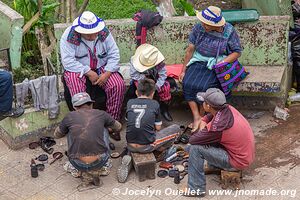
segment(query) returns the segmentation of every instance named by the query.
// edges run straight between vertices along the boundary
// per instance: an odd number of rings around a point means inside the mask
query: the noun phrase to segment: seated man
[[[0,120],[1,120],[7,117],[18,117],[22,115],[24,113],[24,109],[21,107],[16,108],[12,108],[13,96],[13,87],[12,76],[9,72],[0,70]]]
[[[86,77],[90,80],[93,85],[97,85],[105,91],[106,97],[106,111],[116,120],[120,120],[122,102],[123,102],[125,90],[125,83],[121,76],[118,72],[120,59],[119,50],[112,35],[106,27],[104,21],[93,13],[85,10],[82,15],[75,19],[72,26],[67,28],[63,34],[60,41],[60,47],[61,59],[64,70],[64,80],[72,96],[80,92],[86,92]],[[112,135],[114,140],[120,140],[119,132]]]
[[[161,155],[156,156],[158,161],[160,159],[158,156],[162,155],[165,150],[172,146],[176,138],[179,134],[181,128],[177,125],[172,125],[166,128],[161,130],[162,122],[160,118],[160,112],[159,105],[157,101],[153,100],[155,89],[155,83],[153,80],[145,78],[140,80],[137,87],[137,94],[138,98],[129,100],[127,104],[127,110],[126,114],[127,118],[127,128],[126,133],[127,147],[129,152],[146,153],[155,152]],[[129,171],[127,167],[121,166],[118,172],[118,178],[119,182],[124,182],[126,179]],[[127,164],[131,162],[122,160],[122,164],[125,163]],[[129,159],[124,156],[123,159]],[[123,176],[119,176],[120,173]]]
[[[255,151],[254,136],[251,128],[247,120],[235,108],[230,105],[226,104],[226,99],[224,94],[221,90],[214,88],[210,88],[204,93],[197,93],[197,99],[203,102],[204,109],[208,114],[203,117],[200,126],[200,130],[192,135],[189,140],[191,146],[189,152],[188,185],[184,194],[188,196],[193,195],[203,196],[205,194],[206,186],[204,167],[204,159],[211,166],[231,171],[238,171],[246,168],[253,162],[255,155]]]
[[[155,47],[149,44],[142,44],[137,48],[134,56],[132,56],[131,61],[130,73],[131,77],[134,81],[136,86],[139,80],[147,78],[151,79],[155,81],[155,87],[157,91],[159,96],[161,113],[164,118],[169,121],[172,121],[172,118],[170,114],[168,109],[168,105],[171,99],[170,87],[170,83],[166,80],[167,76],[167,72],[165,66],[164,59],[165,59],[161,52]]]
[[[101,169],[108,161],[110,159],[108,133],[107,128],[110,128],[114,131],[121,131],[121,124],[104,111],[96,109],[92,109],[93,102],[87,93],[76,93],[72,98],[72,103],[75,109],[75,111],[70,112],[62,121],[59,127],[56,128],[54,135],[57,139],[67,135],[68,147],[68,155],[70,163],[78,170],[82,173],[84,183],[80,187],[92,186],[92,187],[100,185],[99,175],[101,175]],[[92,181],[95,184],[91,184]]]

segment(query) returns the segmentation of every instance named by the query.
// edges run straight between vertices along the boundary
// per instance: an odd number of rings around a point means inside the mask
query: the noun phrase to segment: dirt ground
[[[285,165],[290,164],[290,170],[300,164],[300,159],[294,151],[300,146],[300,128],[299,124],[300,120],[300,104],[290,106],[290,116],[287,121],[280,120],[276,120],[279,125],[268,129],[264,131],[262,135],[256,137],[256,157],[255,161],[249,169],[244,173],[251,175],[256,174],[255,169],[262,167],[267,167],[278,168]]]

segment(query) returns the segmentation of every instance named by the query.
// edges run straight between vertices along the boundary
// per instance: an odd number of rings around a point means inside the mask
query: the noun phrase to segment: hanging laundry
[[[49,119],[56,119],[59,113],[58,97],[57,88],[57,79],[56,75],[51,75],[53,76],[43,76],[37,79],[29,81],[29,87],[31,91],[35,109],[37,110],[48,109],[48,115]]]
[[[20,107],[24,107],[25,101],[25,99],[28,95],[29,84],[29,80],[27,78],[21,83],[19,83],[15,84],[16,94],[17,105]]]

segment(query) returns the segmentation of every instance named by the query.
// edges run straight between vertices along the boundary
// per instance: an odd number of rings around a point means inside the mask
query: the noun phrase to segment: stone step
[[[234,91],[237,92],[251,92],[274,93],[278,93],[281,91],[281,87],[280,87],[282,83],[284,72],[285,74],[285,67],[283,66],[245,66],[246,71],[250,73],[239,85]],[[130,84],[130,68],[128,63],[126,64],[121,64],[120,70],[119,71],[122,75],[124,79],[127,86]],[[177,81],[178,85],[182,85]]]
[[[273,93],[277,93],[281,91],[281,87],[280,87],[282,82],[284,73],[285,71],[285,67],[283,66],[245,66],[246,71],[250,73],[239,85],[234,91],[237,92],[254,92]]]

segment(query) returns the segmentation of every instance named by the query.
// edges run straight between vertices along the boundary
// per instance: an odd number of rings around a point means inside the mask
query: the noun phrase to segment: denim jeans
[[[104,141],[106,146],[108,150],[108,151],[102,154],[98,155],[99,156],[98,160],[95,161],[91,163],[87,164],[78,159],[69,159],[70,163],[78,170],[84,172],[86,172],[92,170],[96,170],[102,168],[107,162],[110,157],[111,149],[110,151],[109,142],[109,134],[107,129],[104,129]]]
[[[0,70],[0,108],[0,113],[4,113],[9,111],[12,109],[13,95],[13,86],[12,77],[10,73],[9,72]]]
[[[191,145],[189,151],[188,175],[188,187],[192,190],[199,190],[205,192],[206,188],[206,180],[204,170],[204,161],[205,159],[208,163],[208,164],[218,168],[230,170],[234,170],[229,162],[229,155],[224,149],[211,146],[207,145]]]
[[[127,147],[130,152],[145,153],[149,153],[155,151],[153,150],[163,151],[171,147],[173,144],[177,135],[180,131],[180,127],[178,125],[174,124],[173,124],[161,130],[156,133],[156,140],[154,143],[156,144],[150,144],[139,147],[132,147],[132,146],[128,144]]]

